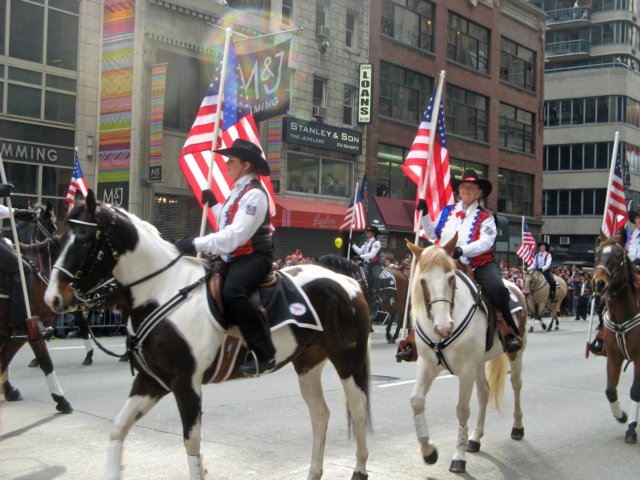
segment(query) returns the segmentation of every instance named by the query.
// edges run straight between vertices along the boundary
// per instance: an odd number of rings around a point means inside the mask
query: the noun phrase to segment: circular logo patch
[[[289,310],[292,315],[296,316],[300,316],[304,315],[307,311],[307,309],[305,305],[300,303],[294,303],[289,306]]]

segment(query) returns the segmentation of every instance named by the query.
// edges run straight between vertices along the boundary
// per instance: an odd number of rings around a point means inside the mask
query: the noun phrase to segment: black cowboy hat
[[[537,244],[538,249],[541,245],[545,245],[547,251],[551,250],[550,249],[550,247],[548,243],[544,241],[538,241]]]
[[[371,231],[376,237],[379,233],[379,228],[373,225],[369,225],[366,229],[366,231]]]
[[[483,192],[483,198],[486,198],[492,191],[492,185],[490,181],[486,179],[479,178],[474,169],[468,168],[463,173],[460,179],[453,179],[452,184],[455,190],[457,190],[460,184],[464,182],[469,183],[473,183],[479,186]]]
[[[640,215],[640,210],[635,210],[629,209],[628,214],[628,218],[631,223],[634,223],[637,216]]]
[[[238,138],[233,142],[232,147],[214,150],[214,152],[227,156],[235,156],[250,163],[254,166],[256,173],[263,175],[270,175],[270,169],[269,165],[262,155],[262,150],[256,144],[244,139]]]

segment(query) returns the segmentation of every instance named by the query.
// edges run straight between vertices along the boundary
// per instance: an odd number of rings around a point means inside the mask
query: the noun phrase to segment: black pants
[[[550,269],[542,272],[546,279],[550,287],[550,295],[555,298],[556,285],[554,276]]]
[[[250,349],[254,350],[259,362],[264,362],[274,357],[275,349],[271,340],[269,329],[259,312],[249,300],[249,296],[264,279],[272,267],[273,256],[268,254],[252,254],[239,257],[231,262],[225,279],[222,296],[225,310],[233,322],[238,325]]]
[[[4,239],[0,236],[0,272],[5,276],[10,297],[10,309],[9,324],[13,326],[23,326],[27,318],[27,314],[19,271],[18,257],[15,252],[10,246],[6,244]],[[31,269],[28,263],[23,261],[24,272],[27,285],[27,292],[30,299],[31,281]]]
[[[581,318],[586,319],[588,314],[588,308],[589,298],[584,296],[580,296],[579,298],[578,296],[578,306],[576,316],[577,319]]]
[[[475,279],[482,288],[483,292],[489,299],[495,308],[502,313],[504,319],[517,335],[519,330],[511,314],[509,306],[509,292],[503,281],[500,268],[497,263],[492,261],[474,270],[474,275]]]
[[[375,296],[378,292],[378,287],[379,277],[382,271],[382,267],[380,265],[378,261],[374,263],[365,263],[365,270],[367,277],[367,281],[370,292],[371,297]]]

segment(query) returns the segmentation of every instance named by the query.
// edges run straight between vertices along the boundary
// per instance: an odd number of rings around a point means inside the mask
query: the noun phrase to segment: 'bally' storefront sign
[[[353,130],[336,127],[322,123],[304,120],[293,117],[283,117],[283,124],[284,138],[286,142],[295,143],[330,150],[358,155],[362,153],[362,136],[360,132]]]

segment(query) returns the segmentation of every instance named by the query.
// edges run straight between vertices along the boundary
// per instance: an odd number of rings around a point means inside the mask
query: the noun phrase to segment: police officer
[[[23,326],[27,318],[27,313],[22,288],[22,284],[19,269],[18,256],[4,236],[0,232],[0,273],[4,274],[8,279],[9,283],[7,287],[9,291],[10,299],[10,303],[9,324],[13,326]],[[36,220],[36,213],[29,210],[17,209],[13,209],[13,215],[16,220]],[[0,185],[0,197],[4,198],[10,196],[13,189],[13,185],[9,183],[4,183]],[[30,296],[31,281],[30,280],[31,270],[28,263],[23,261],[27,290]],[[0,204],[0,219],[9,218],[12,212],[7,206]]]
[[[496,222],[493,214],[479,205],[478,200],[485,198],[492,192],[492,185],[489,180],[480,178],[473,169],[465,169],[461,178],[452,180],[453,187],[458,191],[459,199],[458,203],[444,208],[434,223],[428,214],[426,202],[421,199],[416,208],[423,211],[423,225],[427,236],[431,241],[438,239],[444,245],[457,234],[457,244],[453,253],[453,257],[468,265],[474,272],[474,277],[495,308],[502,313],[506,325],[502,327],[506,350],[511,353],[522,349],[522,341],[509,307],[509,292],[503,281],[501,271],[494,258],[494,247],[497,234]]]
[[[534,261],[528,269],[530,271],[538,270],[544,275],[550,287],[549,295],[552,302],[556,301],[556,283],[551,268],[552,260],[552,256],[550,252],[548,243],[541,241],[537,243],[537,250],[534,257]]]
[[[353,243],[353,239],[351,239],[352,247],[355,252],[363,260],[365,267],[365,271],[369,288],[369,298],[372,302],[378,292],[378,279],[382,270],[379,253],[381,248],[381,243],[376,239],[379,234],[379,229],[373,225],[369,225],[366,230],[367,239],[363,245],[359,247]]]
[[[257,308],[248,299],[250,294],[271,270],[273,261],[272,235],[270,231],[269,203],[267,193],[260,183],[258,175],[269,175],[270,169],[258,146],[244,139],[236,139],[231,147],[214,151],[228,157],[227,164],[228,174],[235,182],[233,189],[223,205],[215,205],[215,198],[210,190],[203,190],[202,202],[211,206],[219,228],[217,232],[202,237],[182,239],[175,244],[180,251],[187,253],[198,251],[219,255],[228,265],[222,294],[225,311],[238,326],[254,356],[239,367],[241,373],[252,376],[270,372],[275,368],[275,349],[271,339],[269,329]]]

